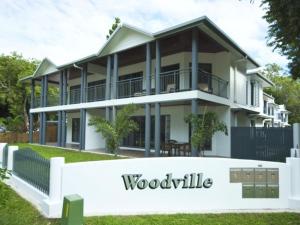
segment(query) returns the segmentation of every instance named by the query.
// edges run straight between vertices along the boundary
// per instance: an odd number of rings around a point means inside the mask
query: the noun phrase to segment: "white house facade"
[[[105,141],[100,134],[95,132],[94,127],[88,125],[90,117],[101,116],[109,120],[113,120],[113,114],[121,107],[131,103],[138,104],[140,108],[133,117],[139,126],[139,130],[123,140],[122,147],[133,150],[145,151],[145,156],[152,154],[160,157],[162,144],[174,139],[177,143],[190,143],[191,127],[184,121],[184,117],[189,114],[202,114],[206,111],[215,112],[218,116],[228,127],[229,134],[217,133],[207,145],[206,155],[230,157],[230,127],[243,126],[288,126],[288,113],[283,106],[276,105],[273,97],[264,93],[263,88],[271,86],[272,82],[262,75],[258,70],[260,65],[254,60],[224,33],[207,17],[203,17],[154,33],[149,33],[125,24],[119,26],[99,51],[92,55],[61,66],[56,66],[49,59],[44,59],[34,74],[24,80],[31,80],[32,90],[30,116],[30,141],[32,142],[34,118],[39,118],[40,144],[47,144],[47,122],[51,116],[57,118],[57,145],[97,151],[105,148]],[[49,86],[59,87],[59,95],[53,96],[49,92]],[[35,89],[36,85],[41,85],[41,95],[37,96]],[[193,157],[197,154],[196,149],[191,149],[190,153]]]

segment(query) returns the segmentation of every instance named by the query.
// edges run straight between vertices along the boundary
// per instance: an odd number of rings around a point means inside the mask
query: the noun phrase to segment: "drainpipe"
[[[73,67],[81,70],[82,72],[83,68],[84,67],[79,67],[78,64],[77,66],[75,62],[73,65]]]

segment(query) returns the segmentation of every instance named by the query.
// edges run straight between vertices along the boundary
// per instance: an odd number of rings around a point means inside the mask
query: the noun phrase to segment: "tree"
[[[269,64],[264,71],[264,75],[268,77],[274,84],[274,86],[265,89],[264,91],[274,97],[277,104],[284,104],[291,113],[289,116],[289,123],[291,124],[300,122],[300,79],[293,80],[291,76],[282,74],[282,68],[276,64]]]
[[[266,12],[266,13],[263,17],[269,24],[268,31],[267,42],[269,46],[273,47],[273,50],[278,50],[282,55],[286,56],[290,61],[288,65],[291,74],[294,79],[300,78],[300,18],[300,0],[262,0],[261,5]],[[251,4],[256,0],[249,0]]]
[[[268,31],[268,45],[278,50],[283,55],[287,56],[290,61],[288,66],[292,75],[294,79],[300,78],[300,19],[300,0],[263,0],[261,6],[267,11],[264,17],[269,24]]]
[[[115,21],[112,25],[111,29],[109,29],[109,33],[106,37],[108,40],[109,38],[117,28],[119,25],[121,21],[119,17],[115,17]]]
[[[226,124],[219,120],[217,115],[213,112],[206,112],[206,108],[203,115],[200,115],[190,114],[184,118],[186,123],[190,123],[194,129],[191,138],[191,142],[192,146],[196,148],[198,151],[204,155],[204,150],[205,143],[206,143],[212,139],[213,135],[217,132],[223,132],[226,136],[228,133]]]
[[[18,131],[24,131],[28,130],[28,116],[30,93],[30,87],[19,81],[19,79],[32,74],[35,70],[37,65],[39,62],[34,59],[26,59],[21,55],[14,52],[10,55],[0,55],[0,106],[8,108],[9,116],[12,122],[17,122],[14,124],[18,124]],[[22,121],[22,126],[20,126],[20,121]]]
[[[126,137],[131,133],[137,130],[138,130],[138,126],[136,122],[135,121],[131,119],[131,115],[139,108],[134,104],[130,104],[125,106],[117,112],[116,117],[112,122],[104,119],[105,118],[99,117],[94,117],[89,120],[89,126],[93,126],[96,128],[96,132],[97,132],[101,133],[106,142],[108,150],[116,155],[118,154],[119,147],[122,140],[122,139]]]

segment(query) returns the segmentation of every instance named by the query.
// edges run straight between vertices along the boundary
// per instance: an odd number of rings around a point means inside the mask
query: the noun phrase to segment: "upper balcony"
[[[184,69],[182,70],[175,70],[164,72],[160,74],[160,94],[179,92],[182,92],[191,90],[191,69]],[[219,77],[215,75],[211,74],[199,69],[198,72],[198,90],[214,95],[225,98],[228,98],[228,81],[224,80]],[[135,78],[122,80],[117,81],[117,99],[128,98],[144,96],[146,95],[145,80],[143,76]],[[105,100],[106,84],[93,85],[86,88],[86,98],[85,102],[92,102],[101,101]],[[77,87],[70,89],[67,94],[68,104],[77,104],[81,102],[81,90],[79,85]],[[47,106],[54,106],[59,105],[59,95],[47,95]],[[155,79],[153,75],[151,78],[151,95],[155,95]],[[35,108],[40,107],[40,99],[38,95],[35,102]]]
[[[179,92],[182,92],[191,90],[191,69],[185,69],[183,70],[175,70],[164,72],[160,74],[160,94]],[[215,75],[206,72],[199,69],[198,74],[198,90],[214,95],[225,98],[228,98],[228,82]],[[128,98],[144,96],[146,95],[145,83],[145,79],[141,76],[136,78],[121,80],[117,81],[117,99]],[[106,84],[100,84],[98,85],[93,85],[86,88],[86,98],[85,102],[92,102],[101,101],[105,100]],[[69,90],[67,94],[68,104],[76,104],[81,102],[81,91],[80,86]],[[47,106],[51,106],[58,105],[58,96],[49,95],[47,103],[48,102]],[[155,95],[155,79],[153,75],[151,78],[151,95]],[[39,99],[38,97],[36,106],[37,108],[39,105]]]

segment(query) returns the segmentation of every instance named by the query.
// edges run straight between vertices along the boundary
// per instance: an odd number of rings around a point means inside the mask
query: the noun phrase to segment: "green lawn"
[[[300,214],[292,213],[263,213],[259,214],[255,213],[248,214],[244,213],[245,214],[187,214],[165,215],[130,216],[116,216],[94,217],[85,218],[85,225],[203,225],[271,225],[300,225]],[[0,199],[0,225],[60,225],[60,220],[51,220],[43,218],[35,208],[31,206],[28,202],[19,197],[15,192],[3,184],[0,184],[4,186],[3,190],[8,200],[4,205]]]
[[[77,162],[90,161],[107,160],[118,159],[120,158],[111,155],[90,153],[82,151],[83,152],[71,150],[54,147],[49,147],[45,146],[35,145],[24,143],[20,143],[18,144],[13,144],[19,146],[19,148],[30,148],[37,152],[41,155],[46,158],[57,157],[65,157],[65,162],[68,163]]]

